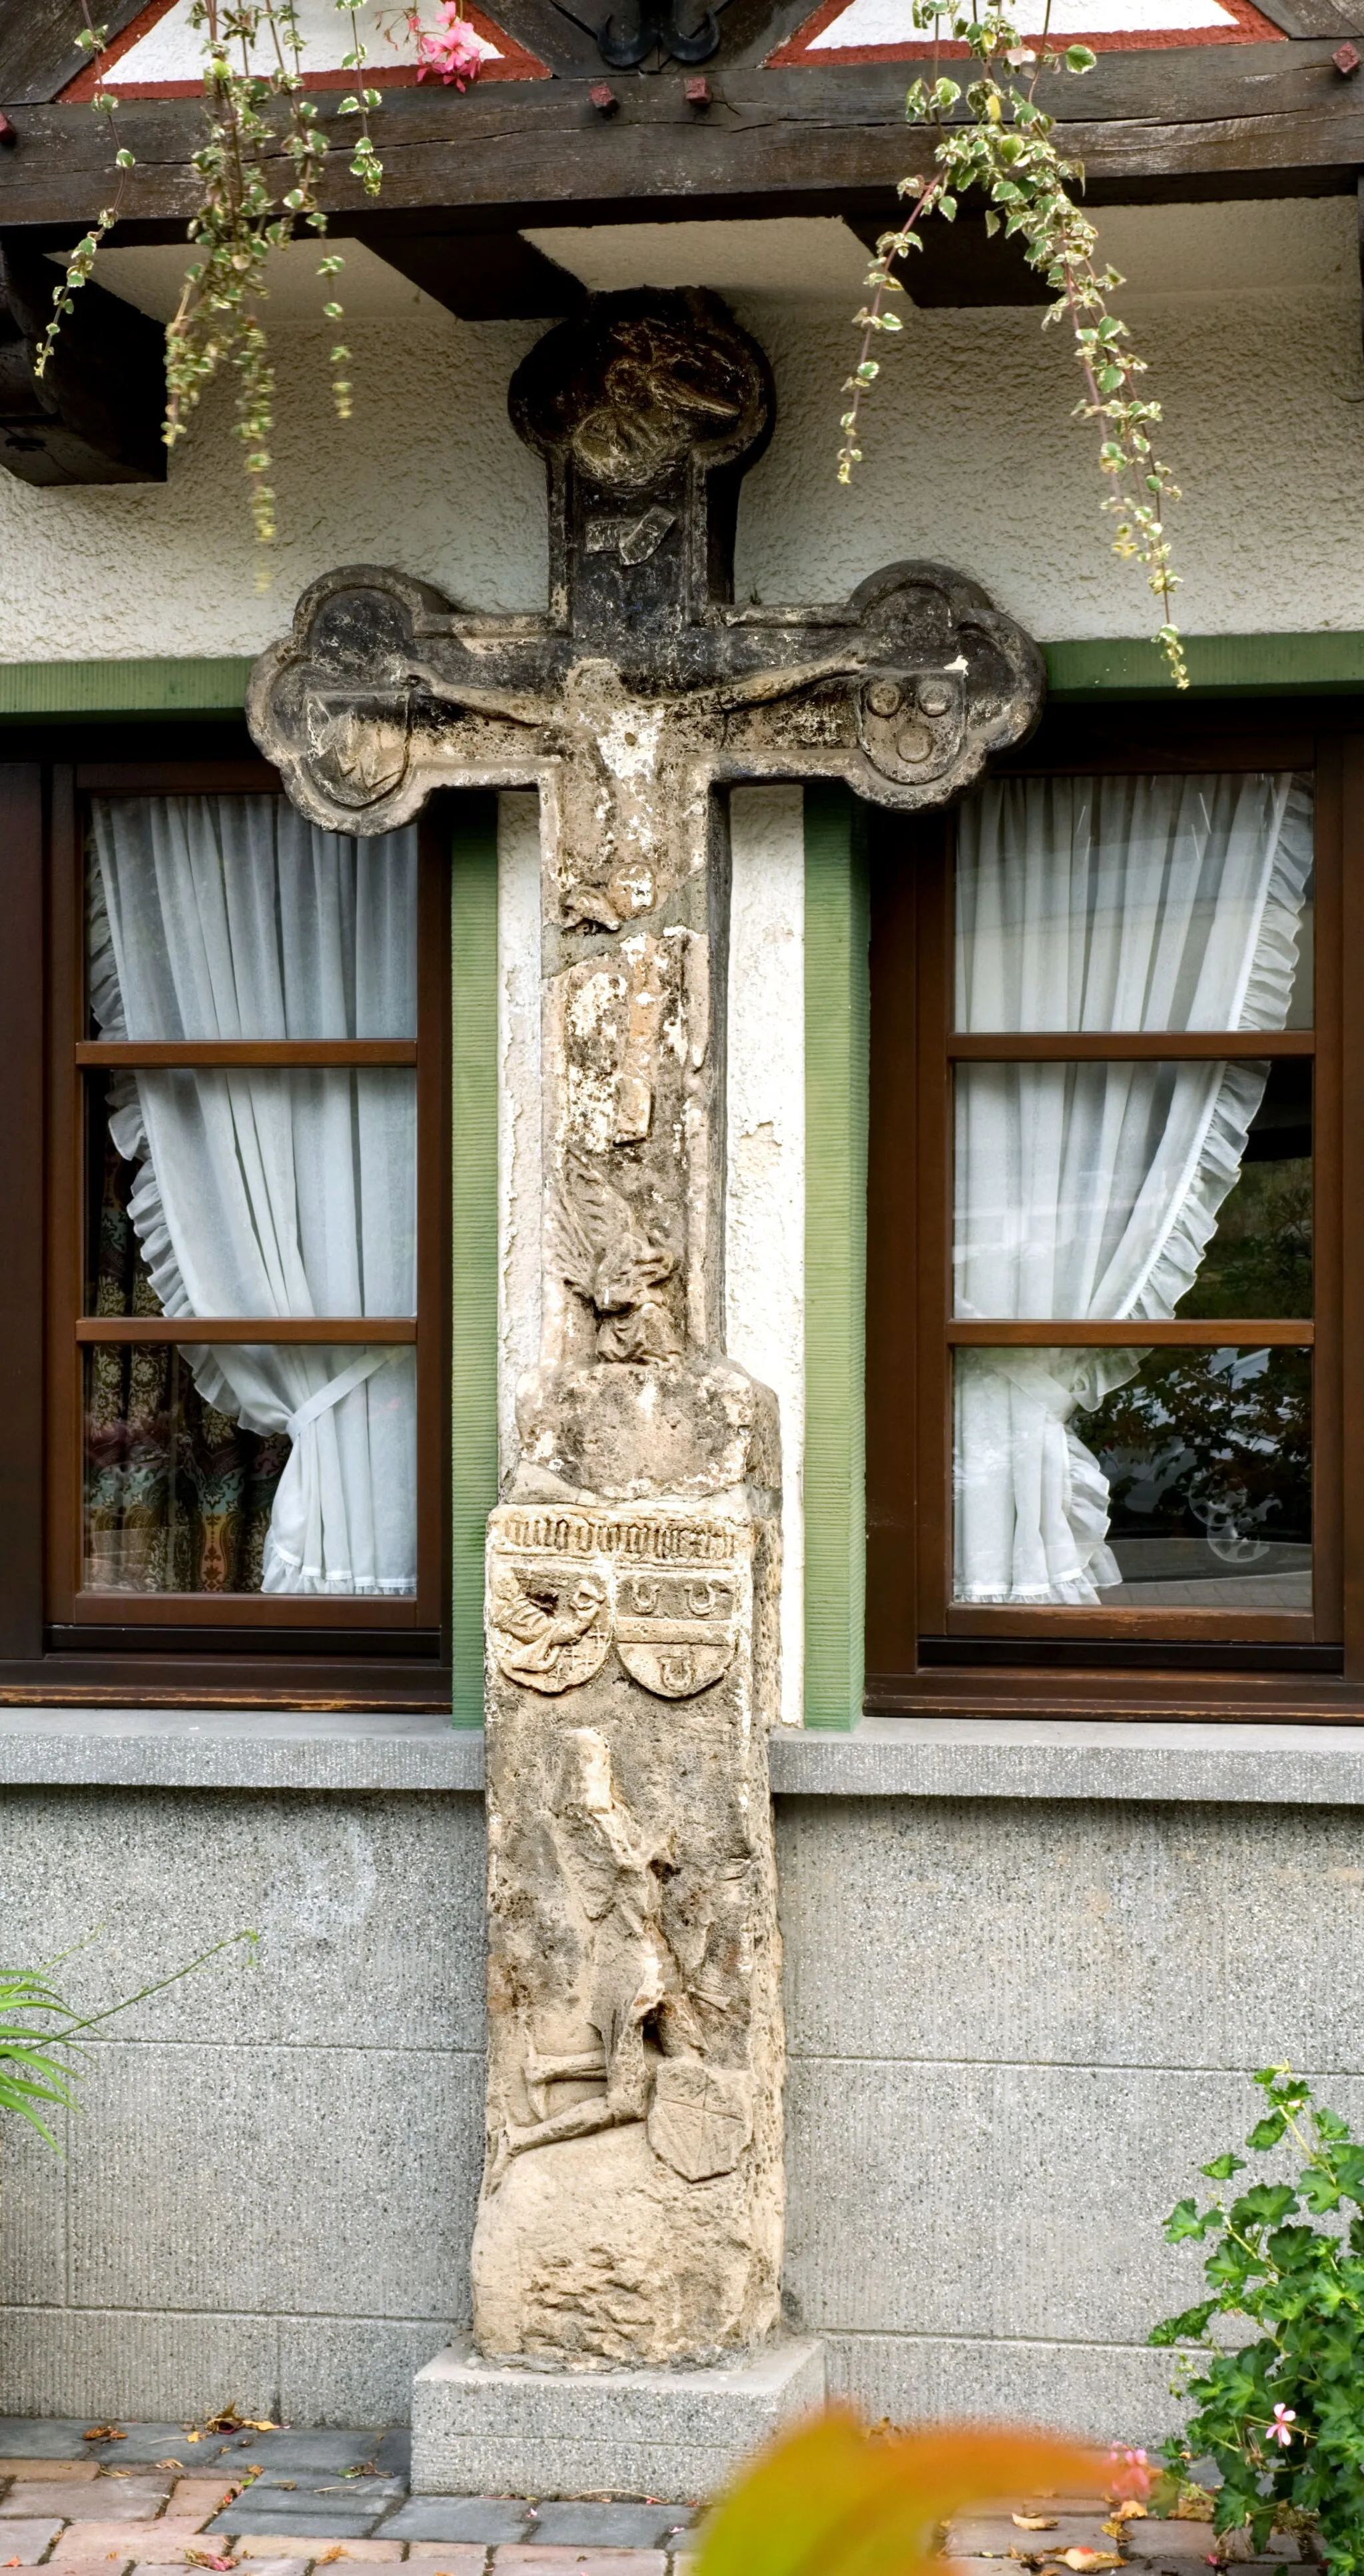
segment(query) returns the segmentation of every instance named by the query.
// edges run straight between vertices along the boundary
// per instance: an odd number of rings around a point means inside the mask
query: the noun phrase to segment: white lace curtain
[[[1312,849],[1311,795],[1289,775],[993,781],[961,809],[957,871],[956,1026],[963,1031],[1283,1029],[1289,1013]],[[960,1317],[1168,1318],[1195,1278],[1222,1202],[1235,1182],[1268,1073],[1266,1062],[972,1065],[957,1069],[955,1309]],[[954,1595],[960,1602],[1092,1603],[1122,1576],[1107,1544],[1108,1483],[1071,1421],[1137,1372],[1140,1349],[959,1350],[955,1372]]]
[[[90,996],[98,1028],[108,1039],[290,1039],[416,1035],[416,836],[412,830],[369,841],[325,834],[271,795],[95,799],[89,893]],[[407,1315],[415,1310],[415,1082],[406,1070],[140,1071],[114,1080],[111,1129],[118,1152],[138,1167],[129,1211],[162,1309],[169,1317]],[[411,1346],[185,1345],[184,1354],[204,1399],[254,1432],[287,1432],[292,1445],[272,1510],[261,1583],[266,1592],[403,1595],[415,1589],[415,1361]]]

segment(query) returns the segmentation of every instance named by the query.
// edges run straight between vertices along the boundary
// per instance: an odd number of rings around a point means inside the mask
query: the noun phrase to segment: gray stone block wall
[[[1330,2100],[1364,2118],[1364,1815],[1358,1806],[822,1794],[778,1799],[790,2054],[787,2298],[792,2321],[827,2338],[831,2381],[879,2414],[1000,2412],[1145,2437],[1169,2420],[1169,2361],[1142,2340],[1154,2316],[1194,2296],[1197,2255],[1164,2247],[1157,2222],[1206,2158],[1250,2125],[1250,2067],[1280,2057],[1323,2077]],[[218,1963],[95,2036],[63,2164],[11,2120],[0,2135],[0,2408],[14,2412],[171,2417],[228,2403],[320,2424],[406,2418],[413,2374],[468,2320],[467,2252],[481,2146],[482,1814],[473,1793],[60,1785],[0,1788],[0,1958],[41,1961],[105,1927],[59,1974],[72,1999],[95,2009],[240,1927],[260,1930],[259,1964]]]
[[[0,1792],[0,1958],[41,1961],[104,1929],[56,1974],[70,2000],[92,2009],[157,1978],[240,1927],[260,1932],[256,1964],[235,1952],[92,2036],[78,2115],[63,2123],[64,2163],[14,2121],[5,2123],[0,2211],[0,2404],[12,2412],[173,2417],[229,2403],[303,2422],[405,2420],[413,2375],[468,2317],[467,2256],[482,2139],[482,1801],[466,1794],[350,1795],[43,1787]]]
[[[787,2303],[794,2323],[828,2338],[830,2379],[878,2415],[999,2414],[1144,2439],[1172,2426],[1171,2356],[1144,2343],[1151,2323],[1200,2294],[1198,2250],[1165,2246],[1158,2222],[1179,2196],[1202,2188],[1197,2165],[1243,2137],[1255,2113],[1248,2069],[1280,2058],[1322,2077],[1327,2099],[1359,2120],[1364,2106],[1364,1822],[1357,1808],[1059,1803],[1017,1799],[792,1798],[777,1802],[789,1998]]]

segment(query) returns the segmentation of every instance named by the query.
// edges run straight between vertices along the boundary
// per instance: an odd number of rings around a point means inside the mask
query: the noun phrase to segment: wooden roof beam
[[[932,144],[903,122],[904,66],[714,71],[704,111],[688,101],[682,73],[615,77],[616,112],[604,116],[586,79],[476,85],[461,98],[417,87],[389,92],[371,125],[386,170],[380,220],[368,206],[341,147],[330,156],[323,193],[341,228],[379,233],[393,214],[440,216],[432,231],[676,216],[826,212],[877,219],[906,170],[926,163]],[[1062,146],[1085,164],[1095,199],[1351,191],[1364,160],[1364,81],[1341,78],[1330,38],[1104,55],[1083,85],[1084,119],[1059,125]],[[49,236],[86,225],[109,195],[108,132],[85,106],[16,107],[16,142],[0,155],[0,228],[43,228]],[[127,195],[130,241],[145,227],[182,224],[197,202],[190,157],[201,137],[198,101],[128,102],[120,120],[139,164]],[[330,92],[318,99],[324,121],[336,116]]]
[[[160,327],[125,302],[91,282],[74,297],[43,379],[34,376],[36,348],[51,315],[53,292],[61,273],[33,246],[0,236],[0,465],[26,483],[42,486],[164,481],[167,455],[160,433],[165,399],[163,336]]]

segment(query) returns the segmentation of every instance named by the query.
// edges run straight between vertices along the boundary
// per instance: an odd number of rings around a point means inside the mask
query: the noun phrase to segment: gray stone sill
[[[848,1734],[779,1730],[772,1744],[773,1787],[781,1795],[1092,1799],[1364,1806],[1364,1726],[932,1717],[864,1719]],[[8,1707],[0,1711],[0,1784],[324,1791],[480,1791],[484,1782],[482,1732],[454,1728],[441,1715]]]

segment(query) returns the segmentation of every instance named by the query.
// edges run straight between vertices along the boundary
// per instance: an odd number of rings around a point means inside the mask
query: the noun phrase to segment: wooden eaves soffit
[[[897,182],[929,149],[905,124],[902,99],[918,51],[907,0],[508,0],[472,12],[499,52],[465,94],[379,68],[385,98],[372,123],[385,174],[381,205],[367,204],[340,148],[330,156],[323,194],[338,233],[356,236],[464,319],[554,316],[570,311],[583,292],[569,273],[521,237],[524,226],[837,213],[869,242],[895,217]],[[1082,83],[1058,88],[1057,103],[1083,110],[1060,133],[1086,168],[1092,203],[1355,192],[1364,160],[1364,70],[1352,69],[1351,37],[1364,54],[1363,0],[1102,0],[1097,67]],[[142,479],[162,470],[145,434],[160,404],[158,335],[118,299],[87,288],[63,337],[65,373],[35,409],[26,372],[44,253],[69,247],[110,195],[109,133],[83,97],[80,0],[0,0],[0,454],[9,467],[40,481]],[[183,0],[108,0],[100,14],[126,45],[120,121],[139,163],[118,237],[126,243],[180,240],[195,199],[190,166],[201,114],[195,94],[150,94],[133,79],[133,47]],[[986,256],[981,226],[934,227],[911,284],[918,302],[1032,301],[1044,292],[1018,262]],[[104,404],[110,330],[124,316],[122,422]],[[324,121],[340,106],[341,85],[321,82],[317,102]],[[17,449],[4,431],[27,406],[28,447]]]

